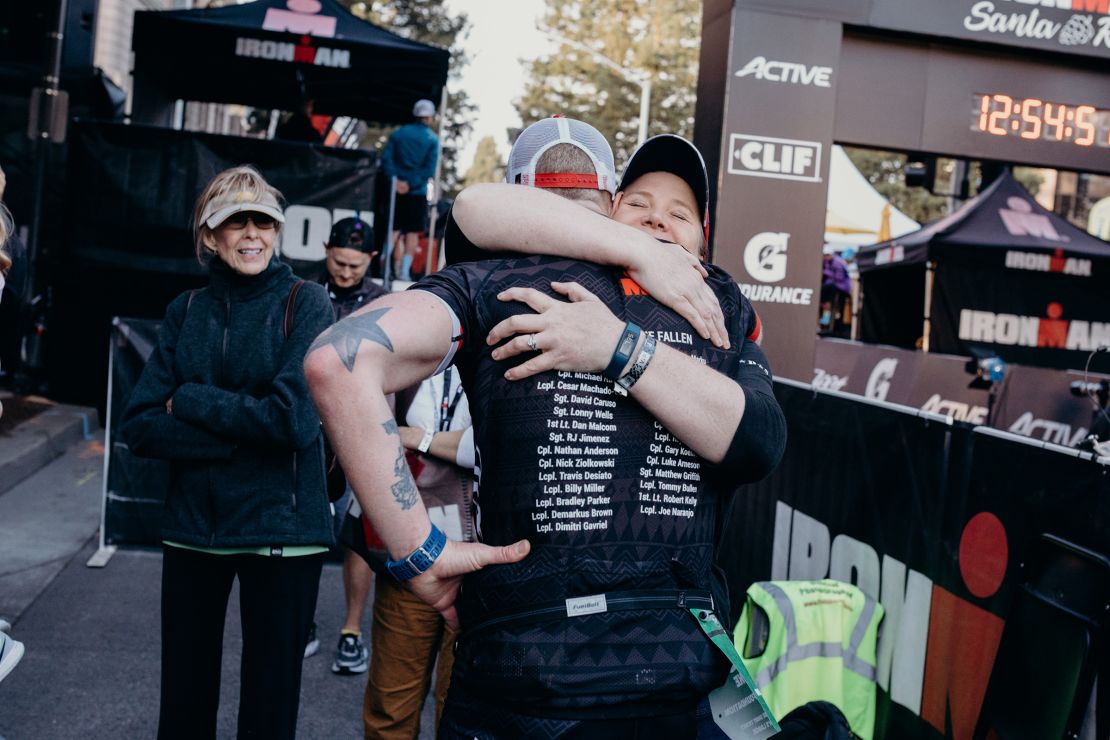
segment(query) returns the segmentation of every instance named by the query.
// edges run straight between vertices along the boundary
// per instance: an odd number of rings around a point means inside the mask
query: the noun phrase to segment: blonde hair
[[[569,143],[560,143],[549,148],[539,158],[536,165],[536,171],[541,173],[578,174],[595,175],[597,170],[592,160],[581,148]],[[608,191],[591,188],[552,188],[551,192],[573,201],[593,201],[602,207],[607,215],[612,203],[612,197]]]
[[[12,263],[11,259],[7,253],[5,248],[8,240],[13,232],[14,227],[12,218],[8,209],[0,202],[0,271],[6,271],[11,267]]]
[[[204,238],[213,231],[202,221],[204,212],[210,202],[226,196],[230,193],[246,191],[252,193],[258,201],[267,193],[273,196],[281,205],[285,201],[280,191],[270,185],[260,173],[251,166],[244,165],[224,170],[217,174],[206,186],[196,201],[193,218],[193,228],[195,252],[198,260],[202,266],[207,266],[213,253],[204,242]],[[280,235],[282,223],[275,223],[276,235]]]

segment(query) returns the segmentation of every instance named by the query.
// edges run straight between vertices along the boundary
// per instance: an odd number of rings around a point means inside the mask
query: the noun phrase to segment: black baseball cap
[[[619,184],[618,191],[623,191],[640,177],[648,173],[661,171],[678,176],[689,185],[695,196],[704,227],[708,230],[708,213],[709,183],[706,165],[698,149],[689,140],[674,134],[663,134],[649,138],[635,150],[628,162]]]
[[[327,247],[336,247],[353,249],[365,253],[370,253],[374,251],[374,232],[370,224],[358,218],[351,217],[338,220],[333,226],[327,243]]]

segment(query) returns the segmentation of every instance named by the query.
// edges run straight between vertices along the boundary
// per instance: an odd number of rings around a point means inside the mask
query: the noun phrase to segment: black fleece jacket
[[[171,467],[162,538],[196,546],[331,545],[332,525],[325,485],[320,423],[307,388],[302,366],[307,349],[316,336],[332,323],[333,311],[323,286],[306,282],[296,297],[290,336],[284,337],[283,324],[287,301],[296,279],[289,267],[275,258],[260,275],[243,277],[214,257],[208,288],[178,296],[168,307],[157,347],[146,365],[122,418],[121,435],[134,454],[170,460]],[[164,406],[172,397],[172,415]]]

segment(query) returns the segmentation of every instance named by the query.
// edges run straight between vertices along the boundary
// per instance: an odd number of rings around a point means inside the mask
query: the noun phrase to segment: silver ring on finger
[[[538,351],[538,348],[536,339],[536,335],[534,333],[528,335],[528,340],[527,340],[530,350],[534,352]]]

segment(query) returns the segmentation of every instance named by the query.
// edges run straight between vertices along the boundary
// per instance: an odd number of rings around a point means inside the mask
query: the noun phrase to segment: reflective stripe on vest
[[[874,736],[877,665],[877,630],[884,613],[882,606],[852,585],[831,580],[762,582],[748,588],[748,600],[735,633],[738,647],[750,640],[757,640],[759,611],[765,612],[768,620],[765,647],[760,655],[744,660],[773,712],[781,716],[809,701],[820,700],[832,702],[843,711],[854,733],[865,740]]]
[[[757,585],[765,590],[773,599],[784,621],[787,641],[787,651],[772,664],[759,671],[755,678],[758,688],[763,689],[780,673],[786,668],[788,663],[813,657],[838,657],[842,659],[845,668],[872,682],[876,681],[877,669],[859,657],[858,652],[875,613],[876,601],[866,597],[863,609],[852,632],[846,651],[840,641],[799,644],[795,613],[790,599],[784,591],[772,582],[762,582]]]

